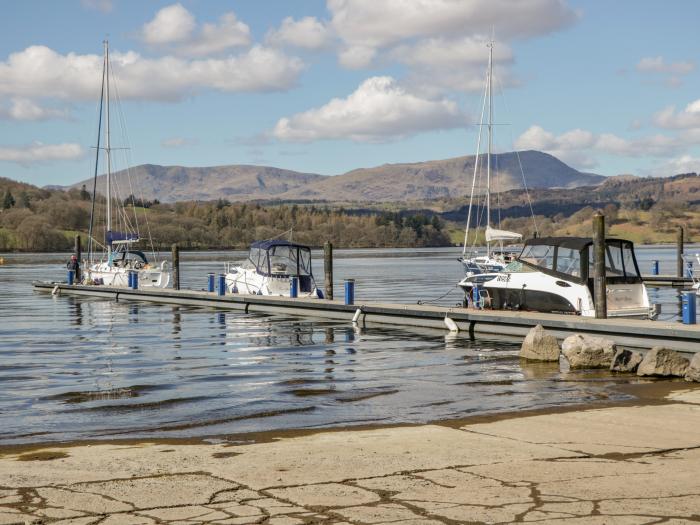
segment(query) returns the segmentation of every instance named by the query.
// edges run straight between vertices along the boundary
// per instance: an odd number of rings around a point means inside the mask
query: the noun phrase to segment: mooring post
[[[77,259],[78,265],[76,272],[75,279],[79,284],[81,281],[81,272],[80,265],[82,262],[82,252],[81,241],[81,237],[79,234],[75,236],[74,243],[74,251]]]
[[[324,261],[325,283],[325,298],[329,300],[333,300],[333,247],[332,243],[328,241],[324,243]]]
[[[681,293],[682,297],[682,320],[684,324],[696,324],[697,320],[696,307],[697,300],[697,296],[696,291],[693,290],[689,291],[684,291]]]
[[[684,230],[682,226],[678,226],[677,235],[677,278],[684,278],[684,266],[683,262],[684,244]]]
[[[594,291],[595,317],[601,319],[607,318],[606,276],[605,263],[605,219],[603,213],[597,212],[593,216],[593,233],[594,255]]]
[[[172,246],[172,255],[173,277],[173,290],[180,290],[180,282],[179,259],[179,247],[177,243],[173,243]]]

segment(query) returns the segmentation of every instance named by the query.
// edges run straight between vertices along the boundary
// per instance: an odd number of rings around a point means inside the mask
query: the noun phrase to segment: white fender
[[[354,315],[352,319],[352,323],[355,324],[359,321],[359,319],[363,312],[361,308],[358,308],[354,314]]]
[[[60,295],[60,289],[58,285],[57,285],[53,288],[52,293],[52,295]]]
[[[459,328],[455,321],[448,317],[444,317],[444,322],[446,326],[450,332],[458,332]]]

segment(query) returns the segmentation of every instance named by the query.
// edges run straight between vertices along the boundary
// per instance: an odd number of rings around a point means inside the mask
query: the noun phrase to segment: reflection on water
[[[29,283],[34,279],[62,279],[64,256],[7,256],[0,270],[0,443],[119,437],[163,437],[219,435],[274,429],[400,422],[420,422],[484,413],[596,400],[611,395],[611,386],[626,379],[600,371],[569,371],[565,365],[519,363],[517,340],[448,334],[438,331],[354,328],[347,323],[209,309],[112,301],[33,293]],[[439,295],[459,277],[460,268],[451,250],[426,250],[416,254],[401,250],[340,252],[335,271],[340,283],[345,276],[358,278],[357,300],[380,298],[410,302]],[[203,288],[207,272],[220,270],[223,254],[182,254],[184,286]],[[675,290],[654,290],[668,317],[679,308]]]

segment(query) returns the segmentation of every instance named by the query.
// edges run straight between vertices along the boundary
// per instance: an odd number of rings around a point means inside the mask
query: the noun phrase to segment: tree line
[[[142,201],[131,196],[121,202],[114,201],[113,207],[123,209],[127,215],[136,212],[142,239],[150,234],[155,248],[167,248],[174,242],[186,249],[246,249],[253,241],[275,237],[291,229],[294,241],[316,246],[330,240],[338,247],[416,247],[449,245],[450,241],[444,229],[444,223],[436,216],[382,213],[356,215],[349,210],[315,205],[283,204],[233,203],[227,201],[162,203],[156,201]],[[75,233],[87,234],[89,226],[92,204],[91,194],[84,188],[66,191],[42,189],[0,178],[1,207],[0,212],[0,251],[70,251]],[[103,240],[105,198],[98,195],[95,205],[94,238],[99,242]]]

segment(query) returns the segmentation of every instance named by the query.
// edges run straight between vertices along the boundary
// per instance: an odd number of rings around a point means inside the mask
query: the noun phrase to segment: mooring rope
[[[436,298],[425,300],[418,300],[417,303],[419,305],[429,304],[433,304],[454,292],[457,288],[453,287],[454,288],[450,288],[447,292],[440,296]],[[461,305],[461,302],[456,304]]]

